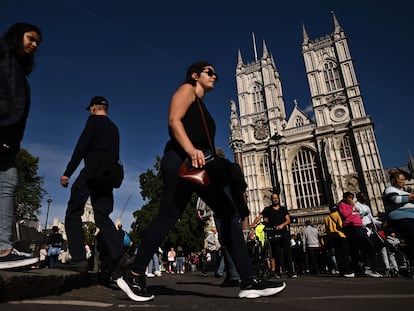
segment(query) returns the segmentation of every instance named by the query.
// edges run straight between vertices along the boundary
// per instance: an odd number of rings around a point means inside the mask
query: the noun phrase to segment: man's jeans
[[[14,228],[15,222],[15,193],[17,185],[18,179],[17,167],[11,166],[13,167],[0,167],[0,251],[8,250],[13,248],[12,236]]]

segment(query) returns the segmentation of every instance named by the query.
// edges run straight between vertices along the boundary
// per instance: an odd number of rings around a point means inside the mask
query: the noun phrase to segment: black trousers
[[[350,249],[349,244],[347,239],[337,236],[339,237],[332,237],[329,241],[330,246],[333,247],[340,275],[349,274],[353,272],[351,265],[350,256]]]
[[[220,240],[229,252],[239,273],[242,280],[246,280],[254,277],[254,271],[251,259],[248,253],[247,246],[244,239],[240,222],[240,217],[231,199],[230,191],[228,187],[220,189],[212,188],[209,189],[197,188],[192,184],[180,178],[178,174],[179,169],[184,160],[184,155],[173,149],[165,151],[161,164],[161,170],[163,178],[163,191],[159,211],[156,217],[150,224],[143,235],[142,244],[138,249],[135,258],[132,270],[140,274],[144,273],[153,253],[157,250],[172,226],[177,222],[190,199],[193,192],[197,193],[215,213],[215,217],[219,218],[220,222],[219,234]]]
[[[349,226],[344,226],[343,230],[349,243],[350,248],[351,264],[354,272],[364,273],[364,271],[360,271],[359,262],[363,263],[365,268],[369,267],[372,271],[376,271],[375,260],[375,250],[373,245],[367,234],[367,230],[363,227]]]
[[[281,239],[271,239],[272,258],[275,258],[276,264],[276,272],[279,273],[281,267],[285,268],[290,276],[295,273],[293,265],[292,253],[290,245],[290,235],[287,231],[282,233]],[[283,258],[282,255],[282,250],[283,252]]]
[[[99,229],[106,244],[111,257],[115,262],[124,252],[123,242],[119,233],[109,216],[113,210],[113,189],[108,187],[95,190],[89,189],[86,182],[86,176],[84,168],[71,186],[71,193],[66,212],[65,221],[65,227],[67,235],[69,252],[75,262],[86,259],[85,244],[85,239],[83,230],[81,217],[84,212],[84,207],[89,195],[91,198],[91,202],[94,212],[95,224]]]

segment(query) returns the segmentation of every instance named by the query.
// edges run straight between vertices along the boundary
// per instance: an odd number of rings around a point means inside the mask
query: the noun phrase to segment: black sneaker
[[[14,249],[13,249],[10,254],[0,257],[0,269],[10,269],[23,267],[35,264],[39,261],[39,257],[33,257],[30,255],[26,253],[20,252]]]
[[[154,295],[150,294],[147,289],[146,285],[145,276],[144,274],[137,275],[133,275],[129,270],[125,275],[120,278],[116,279],[117,284],[121,290],[125,292],[130,299],[134,301],[143,302],[151,300],[154,298]]]
[[[128,252],[124,252],[121,256],[114,264],[114,268],[111,276],[112,280],[116,280],[124,275],[126,272],[131,266],[133,262],[134,258],[129,256]]]
[[[272,282],[261,279],[254,278],[246,282],[241,282],[241,289],[239,293],[239,298],[256,298],[264,296],[271,296],[276,294],[284,290],[287,285],[283,282]]]
[[[274,278],[279,279],[281,278],[280,274],[279,274],[275,272],[272,272],[268,274],[268,279],[270,279]]]
[[[87,260],[75,261],[71,259],[71,260],[68,261],[63,263],[62,262],[58,262],[56,266],[59,269],[68,270],[81,273],[89,271],[88,270],[88,264]]]

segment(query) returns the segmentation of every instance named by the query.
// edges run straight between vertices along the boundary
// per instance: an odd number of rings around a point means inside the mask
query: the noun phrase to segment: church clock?
[[[260,120],[256,122],[255,126],[254,135],[255,139],[259,140],[263,140],[267,138],[269,134],[269,131],[267,125],[263,120]]]
[[[334,121],[343,121],[348,115],[348,111],[346,107],[342,106],[337,106],[331,110],[331,119]]]

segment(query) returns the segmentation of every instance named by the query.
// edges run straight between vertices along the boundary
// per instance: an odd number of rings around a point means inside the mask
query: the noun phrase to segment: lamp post
[[[47,226],[48,220],[49,211],[51,202],[52,202],[52,199],[49,197],[47,200],[48,205],[47,207],[47,211],[45,225],[44,233],[43,238],[43,243],[45,243],[46,235]]]

